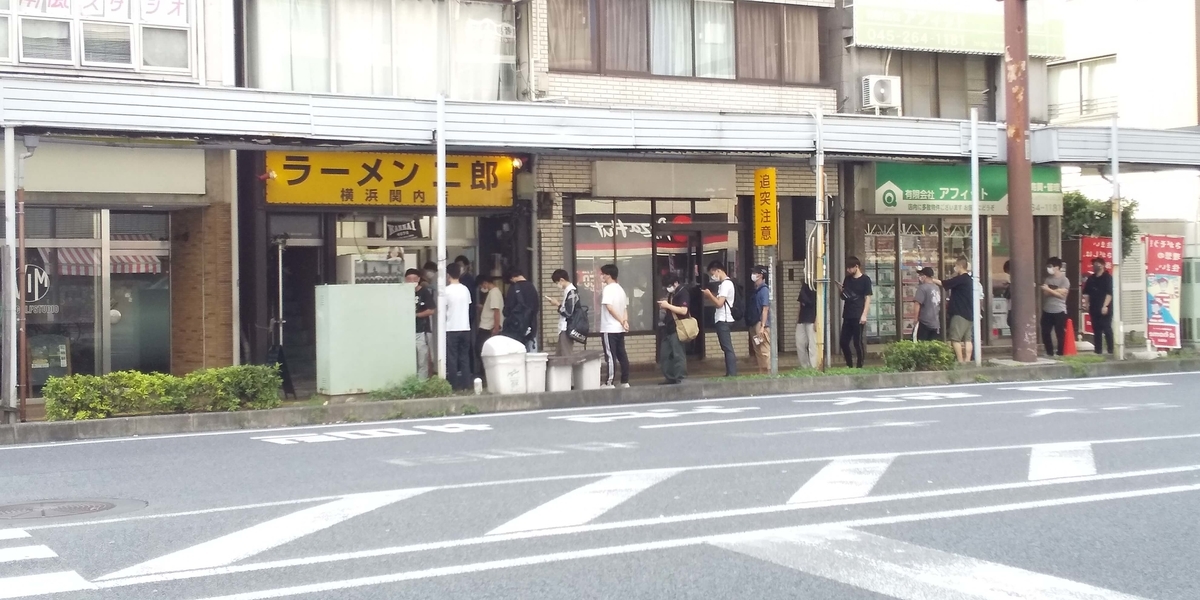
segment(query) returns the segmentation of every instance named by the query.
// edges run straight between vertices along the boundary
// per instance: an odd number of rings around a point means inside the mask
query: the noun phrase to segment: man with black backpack
[[[714,327],[724,356],[726,376],[732,377],[737,375],[736,357],[731,335],[731,325],[744,317],[744,308],[738,303],[739,297],[734,283],[727,275],[723,264],[719,261],[714,261],[707,268],[712,282],[716,285],[716,294],[706,286],[702,291],[708,303],[716,308],[714,315]]]
[[[562,301],[545,295],[546,300],[556,307],[559,317],[559,332],[557,340],[557,355],[566,356],[571,354],[576,343],[583,344],[586,340],[586,336],[590,327],[587,321],[587,308],[581,304],[580,297],[576,287],[571,281],[568,271],[559,269],[552,273],[552,282],[559,286],[563,293]]]

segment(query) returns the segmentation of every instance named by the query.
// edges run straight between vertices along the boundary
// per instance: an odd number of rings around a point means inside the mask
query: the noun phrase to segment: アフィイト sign
[[[876,183],[874,209],[875,214],[944,215],[971,215],[971,178],[969,164],[951,164],[884,163],[874,164]],[[1055,167],[1033,167],[1032,174],[1033,209],[1034,215],[1057,216],[1062,214],[1063,204],[1061,170]],[[988,165],[980,167],[980,213],[986,215],[1008,215],[1008,193],[1007,170],[1005,166]]]
[[[436,157],[432,155],[409,154],[291,151],[293,152],[266,152],[266,169],[276,177],[266,179],[266,200],[268,204],[301,205],[435,207],[437,195],[436,176]],[[504,156],[455,155],[447,157],[447,205],[454,207],[508,208],[513,205],[513,158]]]

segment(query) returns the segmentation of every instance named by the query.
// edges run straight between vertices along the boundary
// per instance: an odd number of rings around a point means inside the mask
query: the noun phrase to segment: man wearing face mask
[[[840,286],[841,296],[844,302],[840,344],[848,368],[863,368],[865,359],[864,331],[869,311],[870,303],[873,292],[871,279],[863,273],[859,259],[853,256],[846,258],[846,277]]]
[[[687,366],[685,350],[678,336],[676,318],[685,318],[689,315],[688,294],[683,290],[678,277],[673,274],[668,274],[663,277],[663,284],[667,294],[665,298],[658,301],[658,327],[660,343],[659,350],[659,365],[667,384],[680,384],[687,375]]]
[[[1043,312],[1041,322],[1041,332],[1048,356],[1063,356],[1065,343],[1065,330],[1068,317],[1066,301],[1070,290],[1070,283],[1068,278],[1062,273],[1063,261],[1057,257],[1052,257],[1047,262],[1046,270],[1047,275],[1041,288],[1043,298],[1042,303]],[[1051,336],[1052,331],[1057,339],[1057,348],[1054,340]]]
[[[746,316],[748,325],[751,348],[754,354],[761,375],[769,373],[770,367],[771,343],[769,326],[770,293],[767,284],[767,267],[758,264],[751,270],[751,278],[755,288],[753,300]]]
[[[1092,262],[1092,273],[1088,278],[1083,289],[1085,307],[1091,319],[1094,338],[1094,350],[1097,355],[1103,354],[1102,346],[1107,342],[1107,354],[1114,354],[1114,340],[1112,326],[1113,277],[1106,269],[1106,261],[1101,258],[1095,258]]]
[[[715,294],[708,288],[702,289],[702,294],[709,304],[715,307],[714,318],[714,328],[725,359],[726,377],[733,377],[737,375],[735,355],[731,336],[731,326],[735,321],[733,308],[736,302],[736,287],[728,277],[723,264],[719,261],[713,261],[707,268],[712,282],[717,284],[717,290]]]

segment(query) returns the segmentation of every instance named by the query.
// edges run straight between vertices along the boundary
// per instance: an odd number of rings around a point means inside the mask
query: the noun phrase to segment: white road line
[[[309,585],[264,590],[210,598],[204,600],[260,600],[334,591],[400,582],[490,571],[525,566],[545,564],[588,558],[619,555],[708,544],[718,544],[741,541],[768,536],[788,535],[792,532],[837,527],[843,528],[917,522],[968,516],[975,516],[1106,501],[1200,491],[1200,483],[1195,485],[1167,487],[1039,501],[987,506],[967,509],[893,516],[732,534],[695,537],[533,556],[416,571],[402,572],[379,576],[335,581]],[[1102,597],[1074,596],[1070,600],[1118,600],[1119,597]],[[948,596],[933,596],[931,600],[961,599],[962,595]],[[994,595],[985,598],[998,598]]]
[[[301,510],[165,556],[101,577],[98,581],[179,571],[225,566],[253,556],[387,505],[428,492],[433,488],[415,488],[392,491],[350,495],[329,503]]]
[[[641,492],[679,473],[682,469],[666,469],[668,470],[638,471],[615,474],[593,483],[588,484],[562,495],[523,514],[491,531],[487,535],[497,535],[584,525],[595,519]]]
[[[89,582],[77,573],[73,571],[61,572],[4,578],[0,578],[0,599],[21,598],[48,594],[97,589],[95,585]]]
[[[1032,481],[1093,475],[1097,473],[1093,452],[1092,445],[1087,443],[1068,443],[1066,444],[1045,444],[1032,446],[1029,467],[1028,479]]]
[[[0,540],[12,540],[32,537],[27,531],[18,529],[0,529]]]
[[[1025,450],[1036,444],[1028,444],[924,450],[917,451],[803,458],[677,467],[685,471],[697,471],[790,465],[854,458],[868,458],[890,456],[931,456],[951,454],[1016,450]],[[314,497],[292,500],[241,505],[172,513],[153,514],[88,521],[58,523],[28,527],[28,531],[112,524],[193,516],[279,506],[304,504],[337,500],[345,495]],[[583,479],[594,479],[632,471],[610,472],[591,473],[497,480],[437,486],[432,489],[443,490],[469,489],[505,485]],[[1200,433],[1132,438],[1116,438],[1071,442],[1066,443],[1101,445],[1194,439],[1200,439]]]
[[[840,528],[808,528],[735,539],[714,540],[712,545],[774,564],[901,600],[988,600],[998,598],[1017,600],[1145,600],[1138,597],[1061,578],[911,544],[867,533]]]
[[[805,483],[789,500],[787,504],[795,504],[866,497],[894,461],[894,456],[879,457],[840,459],[833,461]]]
[[[10,562],[58,557],[56,553],[48,547],[43,545],[35,545],[31,546],[26,546],[6,548],[0,548],[0,564]]]
[[[951,408],[970,408],[975,407],[1048,402],[1074,399],[1071,397],[1052,397],[1047,398],[995,401],[953,404],[923,405],[842,411],[832,411],[824,412],[737,418],[670,423],[640,426],[641,429],[655,429],[712,425],[821,417],[919,410],[929,410]]]
[[[17,445],[0,445],[0,452],[65,447],[84,445],[196,438],[219,436],[313,430],[354,427],[358,428],[380,424],[433,422],[451,420],[525,416],[594,410],[611,410],[619,408],[662,406],[703,403],[782,399],[839,394],[845,394],[848,390],[833,390],[818,392],[803,392],[754,396],[740,396],[694,400],[682,400],[647,403],[630,403],[568,408],[502,412],[417,419],[388,420],[349,424],[339,423],[290,427],[252,429],[99,439]],[[1000,385],[1012,385],[1019,382],[996,382],[884,388],[868,390],[873,393],[908,390],[991,387],[999,389]],[[1197,376],[1195,372],[1162,373],[1097,377],[1089,377],[1086,381],[1101,381],[1119,379],[1135,379],[1153,377],[1178,377]],[[1047,384],[1058,382],[1078,382],[1079,379],[1042,380],[1038,383]]]
[[[1008,490],[1046,487],[1066,484],[1116,480],[1162,475],[1200,472],[1200,465],[1045,481],[990,485],[955,489],[900,494],[806,504],[769,506],[586,525],[574,527],[424,543],[334,554],[264,562],[98,582],[103,589],[232,574],[289,568],[467,547],[538,538],[654,526],[668,524],[780,513],[823,508],[882,503]],[[889,524],[869,519],[833,524],[847,526],[863,526]]]

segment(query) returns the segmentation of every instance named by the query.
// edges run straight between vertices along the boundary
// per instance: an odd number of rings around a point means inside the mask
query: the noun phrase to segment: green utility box
[[[319,394],[331,396],[366,393],[398,383],[416,372],[415,351],[415,284],[396,284],[325,285],[316,287],[316,326],[317,390]]]

